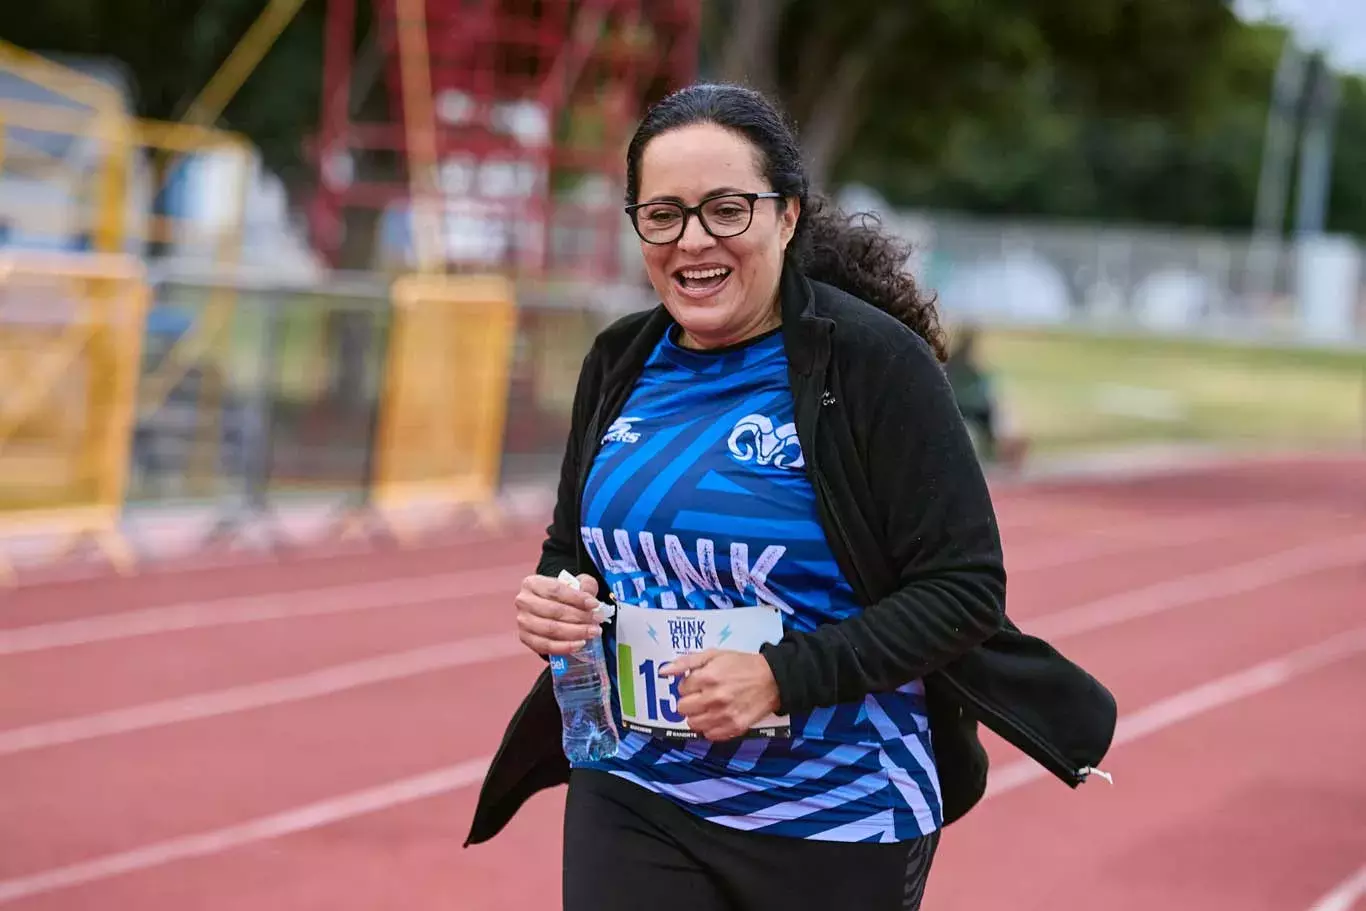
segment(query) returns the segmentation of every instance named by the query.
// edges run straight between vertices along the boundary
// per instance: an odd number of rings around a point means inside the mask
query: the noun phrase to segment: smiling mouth
[[[684,269],[676,271],[673,275],[674,281],[680,285],[684,290],[692,292],[707,292],[720,287],[734,271],[726,267],[712,267],[701,269]]]

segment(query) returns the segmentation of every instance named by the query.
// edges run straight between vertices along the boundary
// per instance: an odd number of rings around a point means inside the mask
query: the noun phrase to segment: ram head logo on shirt
[[[794,423],[787,423],[775,429],[771,420],[764,415],[752,414],[736,422],[728,441],[729,449],[735,459],[741,462],[756,462],[761,465],[795,470],[804,467],[804,458]]]

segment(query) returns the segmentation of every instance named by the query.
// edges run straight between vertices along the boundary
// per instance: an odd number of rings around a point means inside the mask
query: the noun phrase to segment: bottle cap
[[[598,605],[594,612],[595,619],[600,623],[604,622],[613,618],[615,614],[615,607],[595,599]],[[561,570],[558,576],[558,580],[577,590],[583,590],[578,577],[565,570]]]

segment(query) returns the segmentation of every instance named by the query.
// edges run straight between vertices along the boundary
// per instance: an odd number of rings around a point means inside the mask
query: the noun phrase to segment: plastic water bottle
[[[553,689],[561,711],[562,721],[562,743],[565,754],[571,763],[603,760],[615,755],[619,742],[619,734],[612,714],[610,685],[602,639],[597,637],[588,639],[584,646],[571,654],[550,656]],[[576,577],[562,570],[558,579],[577,589],[581,587]]]

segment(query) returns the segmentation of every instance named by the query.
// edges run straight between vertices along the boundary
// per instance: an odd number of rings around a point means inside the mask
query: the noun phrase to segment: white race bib
[[[702,610],[652,609],[620,604],[616,608],[618,700],[624,726],[629,730],[670,739],[699,739],[701,735],[690,729],[677,708],[682,677],[663,677],[659,669],[682,655],[712,649],[757,653],[764,643],[779,643],[783,634],[780,610],[765,606]],[[754,725],[744,737],[784,738],[790,735],[789,717],[771,714]]]

